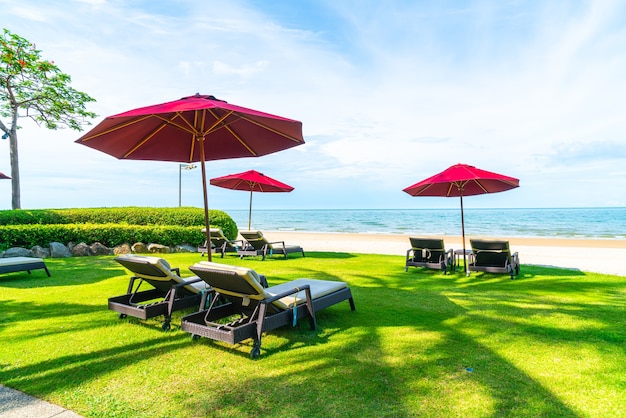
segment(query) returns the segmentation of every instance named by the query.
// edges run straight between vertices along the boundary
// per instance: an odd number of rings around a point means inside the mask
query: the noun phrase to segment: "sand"
[[[626,240],[537,238],[506,238],[510,241],[511,250],[519,253],[521,265],[527,264],[576,269],[582,271],[602,273],[626,276]],[[281,240],[288,244],[297,244],[302,246],[305,251],[318,251],[405,255],[410,247],[408,237],[404,235],[382,234],[321,233],[311,232],[272,231],[264,231],[264,235],[271,241]],[[447,248],[462,249],[462,237],[444,236],[444,240]],[[469,237],[466,237],[466,246],[469,250]],[[498,238],[496,237],[471,237],[475,238]]]

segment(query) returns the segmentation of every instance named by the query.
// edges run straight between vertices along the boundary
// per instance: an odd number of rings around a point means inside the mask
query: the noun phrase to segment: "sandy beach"
[[[508,238],[512,251],[519,253],[521,265],[528,264],[577,269],[583,271],[594,272],[626,276],[626,240],[527,238]],[[305,251],[320,251],[404,255],[410,246],[408,236],[403,235],[381,234],[318,233],[312,232],[273,231],[264,231],[264,235],[271,241],[283,240],[287,244],[297,244],[302,246]],[[444,236],[444,241],[448,249],[462,249],[462,237]],[[466,236],[466,247],[470,249],[469,238]],[[471,237],[475,238],[498,238],[496,237]]]

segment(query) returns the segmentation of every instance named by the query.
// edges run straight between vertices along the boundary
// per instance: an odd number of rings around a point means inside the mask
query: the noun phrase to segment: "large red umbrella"
[[[250,191],[250,196],[248,230],[250,230],[251,224],[252,196],[252,192],[291,192],[294,188],[286,184],[274,179],[254,170],[250,170],[245,172],[214,178],[210,180],[210,184],[216,186],[234,190]]]
[[[205,161],[224,159],[261,156],[303,144],[302,122],[230,104],[211,96],[197,94],[173,101],[132,110],[108,117],[80,138],[76,142],[109,154],[119,159],[170,161],[185,163],[200,162],[202,171],[206,235],[209,242],[210,223],[209,219]]]
[[[461,206],[463,253],[465,268],[467,274],[467,266],[465,250],[464,213],[463,212],[463,196],[469,196],[474,195],[500,192],[519,187],[519,180],[515,178],[484,170],[479,169],[473,166],[462,164],[456,164],[437,174],[402,190],[413,196],[428,196],[459,197]]]

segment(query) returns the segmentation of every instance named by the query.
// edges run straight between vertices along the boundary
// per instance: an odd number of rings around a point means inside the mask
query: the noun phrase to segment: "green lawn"
[[[248,266],[267,276],[270,285],[301,277],[345,281],[351,286],[357,310],[352,313],[346,301],[318,313],[318,330],[311,331],[305,319],[294,328],[285,327],[266,334],[259,360],[250,360],[251,340],[234,347],[203,338],[195,342],[179,328],[181,312],[174,316],[171,332],[161,331],[161,320],[118,319],[117,313],[107,310],[107,298],[125,293],[129,275],[112,257],[46,259],[52,278],[41,271],[5,274],[0,279],[0,382],[90,417],[142,417],[269,416],[292,417],[446,416],[467,417],[520,416],[626,416],[626,286],[624,277],[585,273],[574,270],[524,266],[518,280],[510,280],[507,275],[472,274],[468,279],[461,272],[450,275],[414,268],[404,273],[404,256],[393,256],[311,252],[306,258],[242,260],[232,256],[214,261]],[[200,260],[200,254],[171,254],[163,257],[189,275],[187,267]]]

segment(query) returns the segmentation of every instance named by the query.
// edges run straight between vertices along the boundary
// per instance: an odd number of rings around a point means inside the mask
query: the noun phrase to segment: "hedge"
[[[197,208],[149,208],[130,207],[126,208],[64,209],[30,210],[14,210],[0,211],[0,249],[18,246],[28,248],[36,245],[47,246],[50,242],[75,243],[83,242],[88,243],[98,242],[110,247],[126,243],[132,244],[136,242],[153,243],[168,245],[189,244],[195,246],[204,243],[205,236],[201,231],[204,226],[204,210]],[[210,210],[211,226],[221,227],[228,238],[235,239],[238,233],[237,226],[230,216],[222,211]]]

